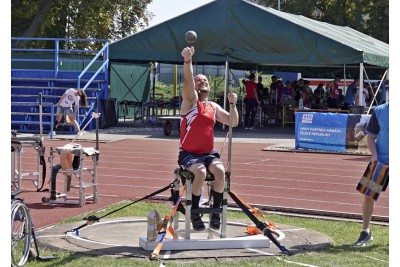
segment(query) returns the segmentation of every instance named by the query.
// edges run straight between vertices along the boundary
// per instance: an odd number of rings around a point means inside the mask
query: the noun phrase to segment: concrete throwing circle
[[[58,226],[54,226],[37,231],[37,238],[39,242],[39,246],[82,253],[90,255],[104,255],[116,257],[126,257],[149,258],[153,250],[152,248],[147,250],[141,247],[139,239],[146,240],[147,226],[147,219],[139,218],[123,218],[117,219],[103,220],[97,223],[81,228],[78,236],[74,233],[67,233],[67,231],[82,224],[76,223],[71,223]],[[208,232],[208,220],[203,219],[206,225],[206,230],[191,234],[191,240],[195,245],[189,244],[195,248],[188,250],[161,250],[159,259],[177,260],[203,258],[259,257],[266,256],[282,255],[280,251],[271,241],[269,247],[263,245],[259,248],[252,246],[245,245],[245,248],[214,248],[210,245],[208,249],[196,249],[196,246],[201,246],[199,241],[207,240]],[[321,233],[304,228],[281,224],[276,224],[280,235],[279,242],[289,250],[293,254],[320,250],[333,243],[331,238]],[[243,242],[239,240],[247,239],[250,240],[250,244],[260,244],[260,239],[270,240],[261,235],[251,236],[246,233],[246,226],[249,222],[245,223],[242,221],[229,221],[227,224],[227,235],[228,243]],[[181,218],[179,222],[179,228],[184,230],[184,222]],[[214,242],[221,242],[225,238],[213,237]],[[174,240],[167,240],[173,243]],[[172,239],[168,235],[167,238]]]

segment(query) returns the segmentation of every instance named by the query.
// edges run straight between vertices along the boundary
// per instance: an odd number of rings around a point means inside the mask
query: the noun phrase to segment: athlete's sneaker
[[[209,225],[211,229],[218,230],[219,230],[221,222],[220,221],[220,214],[216,213],[212,213],[211,216]]]
[[[372,232],[370,231],[369,235],[367,232],[363,231],[361,231],[359,238],[354,244],[356,246],[365,246],[365,245],[373,240]]]
[[[193,215],[191,215],[191,220],[193,228],[196,231],[201,231],[205,229],[205,226],[200,216],[201,215],[195,214]]]

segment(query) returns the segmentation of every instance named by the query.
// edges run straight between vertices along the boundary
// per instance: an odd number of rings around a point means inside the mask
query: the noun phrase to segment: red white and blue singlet
[[[180,141],[179,148],[188,152],[195,154],[208,154],[213,150],[214,146],[214,125],[216,121],[217,104],[213,102],[207,101],[202,102],[197,100],[197,105],[185,115],[181,115],[180,130]]]

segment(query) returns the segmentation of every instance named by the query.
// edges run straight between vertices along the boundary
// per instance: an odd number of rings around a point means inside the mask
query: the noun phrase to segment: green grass
[[[229,266],[301,266],[292,262],[300,263],[319,266],[371,266],[375,267],[380,266],[389,266],[389,227],[385,226],[372,225],[371,227],[375,240],[365,247],[353,247],[352,244],[358,237],[361,227],[361,223],[351,222],[332,221],[326,220],[302,218],[272,214],[268,214],[268,219],[278,225],[283,224],[305,228],[326,234],[333,239],[333,244],[322,251],[311,252],[289,256],[285,256],[261,258],[233,259],[207,260],[167,261],[166,266],[224,266],[229,264]],[[70,253],[65,251],[58,251],[40,250],[42,256],[56,254],[61,258],[47,262],[30,261],[24,266],[78,266],[90,267],[111,266],[160,266],[160,262],[151,261],[147,259],[138,259],[130,257],[119,258],[86,256],[86,255]],[[163,203],[157,203],[141,202],[129,206],[104,218],[139,217],[146,217],[149,210],[154,209],[159,210],[161,215],[169,214],[171,210],[167,204]],[[88,214],[100,217],[112,211],[129,204],[129,202],[122,202],[99,212]],[[242,219],[246,221],[250,221],[243,212],[228,212],[228,218],[233,219]],[[62,223],[80,222],[86,215],[67,220]]]

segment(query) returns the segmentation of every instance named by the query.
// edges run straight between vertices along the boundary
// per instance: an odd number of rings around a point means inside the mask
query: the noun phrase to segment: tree
[[[280,0],[280,10],[286,12],[305,16],[317,20],[340,26],[347,26],[389,44],[389,0]],[[260,0],[258,4],[277,9],[279,0]]]
[[[11,11],[12,21],[11,31],[13,37],[72,38],[94,38],[116,40],[130,35],[147,26],[152,14],[147,11],[147,6],[152,0],[100,0],[93,1],[71,0],[12,0]],[[16,46],[27,45],[20,43]],[[86,47],[75,47],[78,48],[88,48]]]

